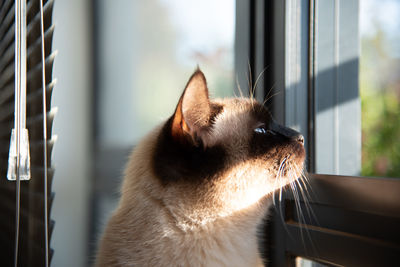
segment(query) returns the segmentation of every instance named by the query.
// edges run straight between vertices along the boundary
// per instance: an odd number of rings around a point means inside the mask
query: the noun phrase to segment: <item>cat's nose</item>
[[[293,141],[296,141],[304,145],[304,139],[303,135],[296,131],[290,128],[283,126],[280,125],[274,122],[271,122],[270,125],[270,129],[275,132]]]
[[[295,140],[300,143],[304,145],[304,136],[300,134],[299,135],[295,137]]]

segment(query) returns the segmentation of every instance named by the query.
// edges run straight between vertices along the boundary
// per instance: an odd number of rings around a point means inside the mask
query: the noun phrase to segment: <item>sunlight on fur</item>
[[[273,192],[280,192],[279,202],[281,201],[282,190],[287,187],[293,191],[299,213],[301,208],[297,203],[300,197],[308,194],[304,172],[305,149],[303,137],[298,133],[275,122],[266,108],[255,100],[246,98],[209,99],[206,79],[201,71],[197,70],[189,80],[173,114],[167,121],[146,136],[134,150],[126,168],[120,203],[109,222],[101,241],[95,266],[262,266],[267,259],[261,257],[258,244],[259,237],[257,232],[274,200]]]

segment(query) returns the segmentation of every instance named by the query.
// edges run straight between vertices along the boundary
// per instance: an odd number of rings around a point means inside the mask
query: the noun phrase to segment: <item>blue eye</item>
[[[262,127],[257,127],[259,128],[255,128],[254,131],[257,133],[263,134],[267,134],[267,130],[266,129]]]
[[[261,134],[265,134],[276,135],[276,133],[274,131],[265,129],[264,127],[258,127],[254,129],[255,132]]]

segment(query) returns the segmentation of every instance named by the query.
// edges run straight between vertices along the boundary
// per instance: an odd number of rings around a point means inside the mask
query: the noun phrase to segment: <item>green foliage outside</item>
[[[391,55],[389,47],[390,43],[382,30],[378,30],[375,35],[367,37],[362,37],[362,46],[360,62],[360,89],[362,108],[362,176],[375,176],[400,177],[400,59]]]

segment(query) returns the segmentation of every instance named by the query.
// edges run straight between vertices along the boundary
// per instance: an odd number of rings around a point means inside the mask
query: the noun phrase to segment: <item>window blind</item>
[[[45,248],[44,233],[45,229],[44,214],[44,198],[43,135],[42,77],[41,54],[40,5],[38,0],[27,0],[27,103],[26,110],[27,114],[26,125],[29,132],[31,161],[31,181],[21,181],[20,210],[20,227],[18,261],[18,266],[45,266]],[[9,146],[11,130],[13,128],[14,116],[14,51],[15,13],[13,0],[2,0],[0,4],[0,219],[0,255],[2,266],[14,266],[15,218],[16,202],[15,198],[16,183],[6,180]],[[52,41],[54,29],[52,22],[52,13],[54,1],[50,0],[43,0],[45,44],[45,58],[47,130],[48,201],[48,214],[51,219],[50,212],[54,197],[54,193],[51,190],[54,172],[51,162],[51,155],[54,143],[52,136],[52,127],[55,111],[51,107],[51,97],[54,86],[52,78],[52,68],[55,55],[52,51]],[[54,227],[54,221],[49,218],[49,240]],[[54,251],[50,250],[50,260]]]

